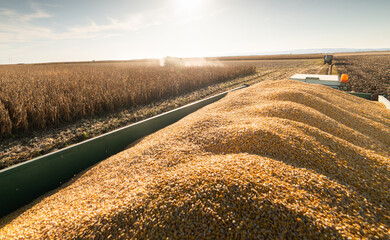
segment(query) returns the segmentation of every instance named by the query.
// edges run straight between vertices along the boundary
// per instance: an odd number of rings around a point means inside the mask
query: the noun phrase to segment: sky
[[[0,64],[42,62],[106,60],[121,60],[147,58],[158,58],[166,56],[183,57],[221,56],[302,49],[333,48],[390,48],[390,0],[229,0],[75,0],[0,0]]]

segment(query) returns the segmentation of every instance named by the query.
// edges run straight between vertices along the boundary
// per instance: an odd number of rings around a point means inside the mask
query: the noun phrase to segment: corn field
[[[68,122],[83,118],[120,110],[124,108],[151,103],[157,100],[179,95],[212,84],[255,73],[255,67],[243,66],[230,66],[172,67],[148,66],[136,66],[129,63],[106,64],[68,64],[0,66],[0,130],[1,136],[8,136],[15,133],[37,128],[41,129],[64,122]]]

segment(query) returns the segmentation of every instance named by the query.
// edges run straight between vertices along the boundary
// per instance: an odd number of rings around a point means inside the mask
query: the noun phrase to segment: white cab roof
[[[339,76],[337,75],[325,75],[307,74],[296,74],[291,77],[290,78],[290,79],[295,80],[303,81],[308,80],[330,81],[339,82]]]

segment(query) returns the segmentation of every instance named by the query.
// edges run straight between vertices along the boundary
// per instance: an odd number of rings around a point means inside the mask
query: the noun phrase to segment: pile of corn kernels
[[[0,239],[219,239],[331,239],[390,238],[390,112],[380,103],[366,100],[323,86],[283,80],[279,81],[266,81],[242,90],[229,93],[226,97],[147,137],[130,148],[102,162],[71,181],[63,187],[44,196],[32,204],[0,220]]]

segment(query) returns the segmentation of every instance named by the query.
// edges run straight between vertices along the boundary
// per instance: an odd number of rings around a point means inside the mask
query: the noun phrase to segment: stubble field
[[[344,73],[349,74],[350,78],[350,86],[352,91],[360,92],[364,92],[376,94],[386,94],[390,100],[390,70],[389,66],[390,62],[390,54],[377,55],[359,55],[337,56],[336,59],[336,65],[338,70]]]

